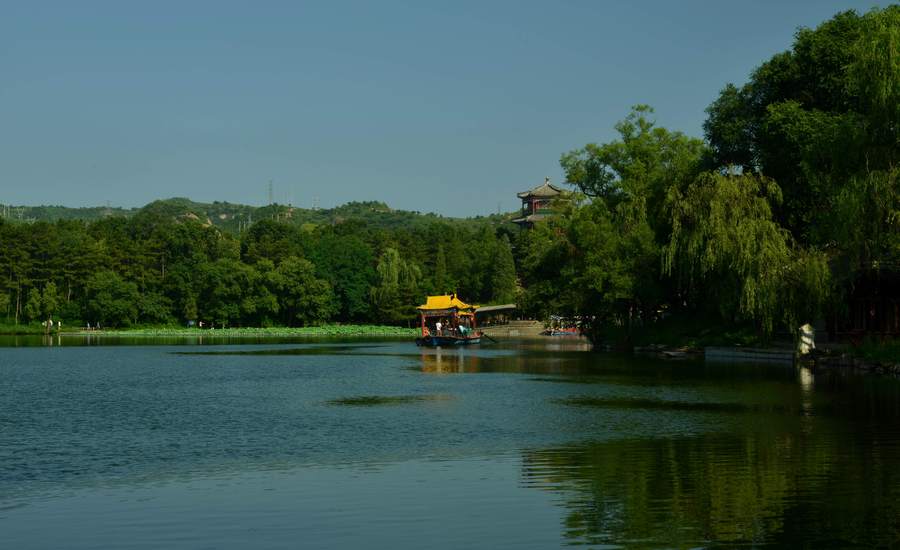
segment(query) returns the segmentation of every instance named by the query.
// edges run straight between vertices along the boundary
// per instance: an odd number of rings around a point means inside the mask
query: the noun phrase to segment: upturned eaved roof
[[[554,197],[563,193],[565,191],[557,187],[550,183],[549,177],[546,177],[544,183],[530,190],[517,193],[517,196],[522,199],[530,197],[534,197],[545,198]]]
[[[456,295],[440,295],[438,296],[428,296],[425,304],[417,307],[417,309],[425,311],[432,310],[445,310],[455,308],[461,310],[471,310],[478,307],[464,302],[457,298]]]

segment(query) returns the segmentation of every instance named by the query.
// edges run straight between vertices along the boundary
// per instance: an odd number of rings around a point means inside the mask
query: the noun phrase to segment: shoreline
[[[306,337],[349,336],[408,337],[417,335],[417,329],[382,325],[326,325],[315,327],[250,327],[215,329],[161,327],[157,328],[82,330],[73,330],[53,331],[48,335],[55,336],[144,337],[215,337],[242,338],[265,337]],[[45,336],[44,332],[37,333],[1,334],[3,336]]]

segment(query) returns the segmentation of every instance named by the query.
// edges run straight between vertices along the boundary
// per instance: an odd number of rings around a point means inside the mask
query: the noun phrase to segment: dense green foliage
[[[12,222],[52,222],[64,220],[78,220],[92,222],[107,218],[130,218],[143,213],[151,213],[166,217],[195,220],[233,234],[239,234],[260,220],[273,220],[300,227],[312,228],[316,226],[338,224],[350,220],[362,221],[372,227],[391,229],[415,227],[422,228],[436,222],[465,226],[492,225],[507,219],[506,215],[479,216],[465,219],[445,217],[435,214],[391,209],[386,203],[373,201],[352,202],[333,208],[305,208],[292,205],[272,204],[260,207],[226,202],[200,203],[183,197],[155,201],[141,208],[130,209],[111,207],[72,208],[60,206],[20,206],[0,204],[0,217]]]
[[[763,63],[744,86],[727,85],[706,112],[706,143],[654,125],[649,107],[639,105],[616,127],[620,138],[605,144],[592,144],[563,155],[561,162],[568,179],[585,197],[551,222],[519,238],[525,307],[538,314],[554,313],[582,317],[596,339],[632,340],[634,326],[646,327],[667,317],[691,315],[733,326],[752,325],[761,337],[822,317],[863,274],[876,270],[900,271],[900,33],[900,5],[862,15],[842,12],[816,29],[800,29],[792,48]]]
[[[327,225],[298,224],[288,220],[261,219],[236,235],[176,210],[155,202],[133,216],[84,221],[14,223],[0,222],[0,307],[10,323],[24,323],[63,318],[68,326],[80,321],[103,327],[119,327],[143,324],[183,324],[194,319],[208,326],[317,326],[330,321],[407,323],[427,293],[457,291],[468,300],[484,303],[511,299],[517,288],[508,239],[497,223],[479,220],[449,222],[435,217],[416,216],[416,224],[369,224],[365,216]],[[495,261],[503,272],[491,277]]]
[[[559,214],[527,231],[514,233],[503,216],[462,220],[392,210],[382,203],[352,203],[332,210],[194,203],[181,198],[155,202],[140,210],[117,212],[83,211],[90,220],[0,224],[0,304],[15,321],[37,321],[59,316],[112,326],[201,320],[221,326],[315,325],[329,321],[403,324],[426,294],[455,292],[472,303],[521,301],[524,310],[544,319],[551,314],[581,317],[594,339],[632,343],[637,333],[669,319],[698,318],[762,338],[826,316],[835,320],[856,282],[884,271],[900,271],[900,5],[863,14],[841,12],[815,29],[799,29],[791,49],[763,62],[742,86],[728,84],[707,110],[704,141],[655,125],[650,106],[638,105],[616,127],[618,138],[605,144],[589,144],[561,156],[562,168],[577,191],[552,209]],[[40,211],[47,217],[70,218],[75,215],[55,207]]]
[[[898,207],[897,164],[900,159],[900,5],[859,15],[854,12],[840,13],[816,29],[801,29],[792,48],[762,64],[743,87],[727,86],[710,108],[705,128],[715,166],[734,166],[772,178],[781,187],[784,199],[777,211],[777,221],[803,245],[829,250],[833,255],[844,255],[854,263],[890,259],[896,262],[900,219]]]

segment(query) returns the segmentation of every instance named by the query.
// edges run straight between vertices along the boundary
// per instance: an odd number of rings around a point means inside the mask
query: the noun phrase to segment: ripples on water
[[[459,350],[420,350],[407,342],[189,346],[97,346],[0,349],[0,544],[3,548],[82,547],[134,548],[151,547],[549,547],[570,544],[685,547],[746,544],[811,547],[900,544],[900,383],[895,379],[809,372],[778,365],[733,365],[661,360],[588,353],[580,343],[526,342]]]

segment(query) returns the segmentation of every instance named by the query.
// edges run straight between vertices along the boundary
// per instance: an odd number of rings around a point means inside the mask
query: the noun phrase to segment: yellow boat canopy
[[[426,304],[418,306],[418,309],[424,313],[434,311],[444,311],[454,309],[462,311],[474,311],[478,306],[467,304],[454,295],[427,296]]]

